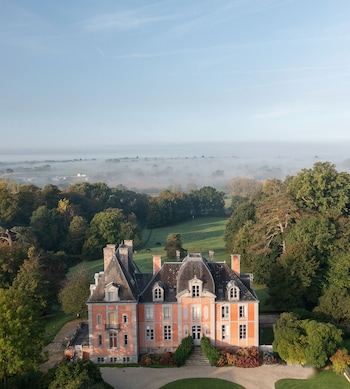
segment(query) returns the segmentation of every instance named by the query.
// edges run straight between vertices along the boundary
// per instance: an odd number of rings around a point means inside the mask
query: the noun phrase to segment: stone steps
[[[185,364],[185,366],[210,366],[210,364],[208,360],[204,355],[200,346],[195,346],[194,349],[193,353],[191,355],[187,360]]]

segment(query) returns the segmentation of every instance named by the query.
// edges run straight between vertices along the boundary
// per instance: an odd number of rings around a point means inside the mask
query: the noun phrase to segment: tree
[[[13,282],[13,287],[26,293],[27,297],[37,304],[39,312],[43,314],[48,305],[49,289],[50,285],[44,274],[43,270],[43,266],[40,260],[39,256],[34,256],[34,251],[32,248],[29,252],[29,259],[26,259],[21,266],[17,275]]]
[[[319,296],[319,283],[317,282],[316,275],[319,263],[313,255],[312,248],[302,243],[295,243],[279,258],[271,269],[270,278],[267,283],[269,287],[269,293],[276,307],[283,309],[302,308],[307,304],[312,306],[316,303]]]
[[[248,178],[237,178],[230,180],[228,184],[228,190],[231,195],[235,196],[239,196],[248,198],[260,191],[261,191],[262,187],[262,183],[254,179]]]
[[[332,210],[340,214],[348,214],[348,208],[350,189],[350,175],[344,172],[338,173],[334,165],[328,162],[316,162],[312,169],[304,169],[290,180],[287,190],[298,201],[305,207],[309,208],[322,214],[326,214]]]
[[[172,233],[167,236],[167,238],[165,248],[165,249],[167,253],[167,257],[170,259],[175,259],[177,250],[181,252],[183,251],[181,237],[181,235],[177,233]]]
[[[11,286],[13,281],[16,276],[19,269],[22,264],[27,257],[27,252],[23,245],[17,243],[11,247],[4,243],[0,243],[0,286],[2,288]]]
[[[19,289],[12,287],[8,289],[0,289],[0,356],[0,379],[5,386],[9,378],[16,375],[20,375],[37,368],[41,360],[43,329],[43,323],[39,317],[39,312],[36,306],[26,293]]]
[[[319,298],[319,302],[318,306],[314,308],[314,313],[323,319],[331,322],[337,325],[349,323],[350,319],[350,296],[349,292],[347,288],[339,288],[334,286],[326,290],[324,294]]]
[[[57,366],[55,370],[48,373],[45,381],[52,381],[48,383],[48,389],[104,389],[105,387],[100,370],[97,365],[88,360],[78,360],[73,362],[66,361]],[[49,378],[53,375],[52,380]]]
[[[87,231],[89,227],[87,221],[81,216],[76,215],[72,219],[69,225],[68,231],[67,244],[67,250],[69,253],[74,255],[81,254],[83,245],[86,237]]]
[[[309,363],[318,368],[325,366],[331,356],[332,356],[342,343],[342,331],[338,329],[333,325],[329,323],[324,323],[313,320],[299,320],[295,314],[289,313],[282,313],[279,319],[273,328],[274,332],[274,337],[273,348],[280,356],[284,360],[290,363],[300,363],[302,364]]]
[[[194,215],[203,216],[220,216],[224,215],[224,192],[218,191],[214,188],[209,186],[204,186],[198,190],[191,192],[190,195],[192,204],[192,208],[194,212]]]
[[[87,311],[87,307],[86,302],[89,296],[89,287],[91,282],[91,278],[89,272],[82,267],[80,267],[74,271],[69,273],[64,283],[62,288],[59,293],[59,299],[62,305],[63,311],[68,314],[75,314],[79,317],[80,316]]]

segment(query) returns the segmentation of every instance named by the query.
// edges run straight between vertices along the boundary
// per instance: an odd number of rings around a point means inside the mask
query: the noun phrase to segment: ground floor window
[[[130,362],[130,357],[123,357],[123,363],[127,363]]]
[[[112,348],[116,348],[117,346],[117,333],[115,332],[110,332],[109,335],[109,347]]]
[[[112,363],[116,363],[117,361],[117,357],[110,357],[110,362]]]
[[[154,329],[152,327],[148,326],[146,328],[146,337],[147,341],[153,341],[154,339]]]
[[[245,324],[239,326],[239,339],[246,339],[247,335],[247,328]]]
[[[98,357],[97,359],[97,363],[103,363],[104,361],[104,357]]]
[[[171,340],[171,326],[169,325],[165,325],[163,329],[164,336],[164,340]]]

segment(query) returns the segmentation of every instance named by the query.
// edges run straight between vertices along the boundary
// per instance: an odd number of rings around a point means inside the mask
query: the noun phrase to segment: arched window
[[[234,282],[235,281],[231,281],[227,284],[227,288],[228,300],[239,300],[240,298],[240,291],[239,289]]]
[[[153,288],[153,301],[164,301],[164,289],[161,283],[157,283]]]
[[[128,323],[128,315],[127,314],[123,314],[122,318],[122,322],[124,325]]]

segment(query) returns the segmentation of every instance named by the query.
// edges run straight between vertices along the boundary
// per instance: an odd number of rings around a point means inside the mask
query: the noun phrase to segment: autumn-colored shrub
[[[141,355],[140,363],[142,366],[163,365],[174,365],[174,354],[170,352],[168,352],[164,354],[145,354]]]
[[[343,374],[345,370],[346,366],[350,365],[350,354],[349,356],[347,350],[343,349],[338,349],[332,357],[330,357],[330,361],[332,362],[333,366],[333,370],[338,374]]]

